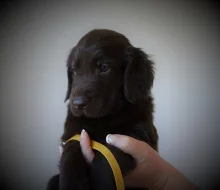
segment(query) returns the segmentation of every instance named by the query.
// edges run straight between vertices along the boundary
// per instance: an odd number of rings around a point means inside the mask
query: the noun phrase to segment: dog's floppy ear
[[[72,67],[75,48],[73,48],[70,53],[67,60],[67,66],[66,64],[67,69],[68,85],[66,95],[64,102],[65,102],[69,99],[71,92],[72,85],[73,81],[73,72]]]
[[[126,57],[126,64],[127,64],[124,77],[124,90],[125,96],[128,101],[132,103],[134,103],[147,100],[150,94],[151,87],[153,86],[154,75],[154,71],[153,62],[149,59],[148,55],[141,50],[141,49],[131,46],[127,48],[126,49],[125,53]]]

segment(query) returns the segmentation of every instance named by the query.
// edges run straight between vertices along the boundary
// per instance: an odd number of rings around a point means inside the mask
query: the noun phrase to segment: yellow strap
[[[115,178],[116,186],[117,190],[124,190],[124,183],[121,171],[116,159],[115,158],[113,154],[112,154],[108,148],[101,144],[95,141],[91,140],[91,147],[96,150],[102,153],[108,161],[111,167]],[[64,143],[66,143],[70,141],[75,140],[80,141],[80,138],[81,136],[77,134],[69,139]]]

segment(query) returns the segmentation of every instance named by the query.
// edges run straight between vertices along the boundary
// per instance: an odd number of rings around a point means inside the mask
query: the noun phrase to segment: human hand
[[[140,141],[128,136],[120,135],[108,135],[106,138],[107,143],[117,147],[126,153],[131,155],[136,161],[137,165],[135,169],[131,171],[124,177],[125,185],[127,187],[141,187],[153,189],[195,189],[195,186],[184,177],[181,173],[160,157],[158,153],[147,144],[144,142]],[[93,151],[90,145],[90,140],[87,132],[83,130],[81,134],[81,139],[80,144],[82,152],[84,156],[88,163],[91,163],[94,157]]]

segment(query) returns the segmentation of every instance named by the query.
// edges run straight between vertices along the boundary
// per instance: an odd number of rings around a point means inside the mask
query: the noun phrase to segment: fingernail
[[[111,134],[108,134],[106,137],[106,141],[109,145],[110,144],[112,143]]]
[[[85,132],[84,128],[81,132],[81,139],[83,139]]]

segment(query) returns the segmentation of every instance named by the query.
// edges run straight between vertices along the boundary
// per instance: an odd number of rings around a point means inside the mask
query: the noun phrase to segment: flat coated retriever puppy
[[[151,96],[151,89],[153,84],[154,76],[153,62],[149,58],[141,49],[133,47],[125,36],[114,31],[103,29],[91,31],[81,38],[77,45],[72,49],[67,61],[68,88],[65,100],[69,100],[66,120],[63,134],[61,140],[65,141],[76,134],[80,134],[82,129],[86,130],[92,139],[106,145],[114,155],[119,164],[124,176],[129,171],[135,168],[136,164],[132,157],[118,149],[106,143],[105,141],[107,134],[124,134],[146,142],[157,150],[158,135],[153,123],[153,99]],[[49,181],[47,190],[116,190],[115,182],[111,168],[104,156],[100,153],[96,152],[95,157],[91,165],[87,164],[81,152],[79,141],[71,141],[64,146],[63,153],[60,160],[60,174],[55,176]]]

